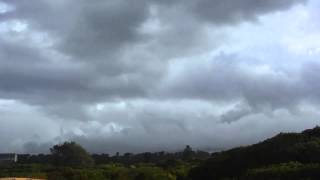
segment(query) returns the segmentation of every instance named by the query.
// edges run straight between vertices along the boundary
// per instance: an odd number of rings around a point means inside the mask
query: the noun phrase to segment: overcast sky
[[[283,131],[300,131],[320,124],[320,0],[134,0],[0,0],[0,152],[36,153],[47,152],[50,145],[68,140],[75,140],[91,152],[101,153],[159,151],[163,150],[174,151],[181,149],[188,144],[195,149],[214,150],[255,143]]]

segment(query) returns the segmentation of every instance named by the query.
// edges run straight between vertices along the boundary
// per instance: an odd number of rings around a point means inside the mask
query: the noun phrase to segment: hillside
[[[320,175],[320,166],[316,165],[320,162],[320,127],[315,127],[317,128],[306,130],[300,133],[281,133],[272,138],[256,144],[244,147],[240,147],[225,151],[213,154],[211,158],[210,158],[200,165],[192,169],[189,175],[192,180],[200,179],[204,180],[208,179],[224,179],[228,178],[249,179],[253,176],[257,177],[257,174],[265,174],[265,177],[261,177],[257,179],[286,179],[286,175],[289,179],[293,179],[290,174],[295,174],[295,178],[300,179],[306,178],[311,179],[319,179]],[[280,171],[276,173],[281,168],[289,171]],[[296,174],[298,170],[300,173]]]

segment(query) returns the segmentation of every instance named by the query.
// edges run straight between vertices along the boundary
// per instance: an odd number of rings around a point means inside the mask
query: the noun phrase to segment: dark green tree
[[[192,158],[195,154],[195,153],[192,149],[190,145],[187,145],[184,150],[182,156],[183,156],[183,160],[191,160]]]
[[[92,158],[86,150],[78,144],[74,142],[65,142],[62,144],[55,145],[51,148],[50,149],[52,157],[52,163],[57,166],[61,166],[82,167],[91,166],[95,163],[94,162]]]

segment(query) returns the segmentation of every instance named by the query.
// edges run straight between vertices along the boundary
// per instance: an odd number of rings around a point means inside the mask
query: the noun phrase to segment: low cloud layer
[[[318,18],[319,3],[315,0],[306,0],[260,1],[252,0],[230,1],[211,1],[207,0],[191,1],[152,1],[142,0],[131,2],[124,1],[46,0],[42,1],[30,0],[0,0],[0,91],[1,133],[0,142],[9,146],[0,148],[0,152],[28,152],[33,153],[46,152],[51,145],[68,140],[75,140],[93,152],[133,152],[167,150],[178,150],[189,144],[199,149],[211,150],[222,149],[238,145],[253,143],[281,131],[296,131],[318,125],[319,115],[316,110],[319,105],[320,95],[317,90],[320,79],[318,74],[320,67],[319,58],[320,36]]]

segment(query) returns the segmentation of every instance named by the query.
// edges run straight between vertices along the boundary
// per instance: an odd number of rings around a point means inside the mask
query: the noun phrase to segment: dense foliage
[[[242,179],[247,180],[255,180],[259,179],[264,180],[299,180],[303,179],[307,180],[318,180],[320,176],[320,164],[304,164],[297,162],[290,162],[288,163],[283,163],[266,167],[254,169],[250,169],[247,173]]]
[[[66,166],[75,167],[92,166],[94,162],[92,158],[89,153],[85,152],[87,151],[79,145],[74,142],[65,142],[65,143],[53,146],[50,150],[51,152],[51,159],[53,164],[57,166]]]
[[[211,154],[201,151],[193,151],[191,147],[187,146],[183,151],[174,153],[160,152],[149,153],[151,152],[136,154],[126,153],[122,155],[118,153],[112,157],[107,154],[95,154],[90,156],[82,147],[75,143],[69,142],[52,147],[50,155],[19,155],[19,163],[0,167],[0,177],[32,177],[45,178],[51,180],[141,180],[233,180],[235,179],[242,180],[313,180],[320,179],[320,127],[316,128],[304,131],[301,133],[281,133],[274,137],[266,140],[260,143],[244,147],[240,147],[229,150]]]
[[[94,154],[90,156],[81,146],[73,142],[67,142],[54,146],[51,150],[51,154],[47,155],[42,154],[36,155],[19,155],[19,163],[0,167],[0,177],[26,177],[43,178],[55,180],[187,180],[188,173],[191,168],[209,157],[209,153],[202,151],[193,151],[191,147],[187,146],[183,151],[171,153],[165,152],[149,152],[137,154],[126,153],[121,155],[117,152],[114,156],[110,156],[107,154]]]
[[[153,164],[138,164],[129,166],[125,166],[121,164],[113,164],[100,165],[92,167],[85,167],[80,168],[76,167],[59,167],[47,165],[32,165],[34,164],[26,165],[12,165],[5,167],[0,167],[0,177],[17,177],[40,178],[45,178],[51,180],[174,180],[178,179],[183,180],[187,180],[187,176],[188,172],[191,167],[190,163],[181,162],[175,163],[175,165],[168,168],[164,168],[160,166]]]
[[[9,165],[1,165],[0,168],[0,178],[3,177],[17,177],[36,178],[46,178],[47,176],[46,169],[48,169],[48,167],[47,165],[39,164],[30,164],[26,165],[18,164],[11,164]]]
[[[260,143],[245,147],[241,147],[213,154],[213,156],[200,165],[194,168],[190,172],[190,177],[195,180],[201,179],[204,180],[211,179],[240,178],[245,176],[250,169],[255,169],[273,165],[273,167],[283,167],[277,165],[284,163],[295,162],[304,163],[300,166],[307,166],[311,164],[315,164],[320,163],[320,128],[316,126],[316,128],[299,133],[282,133],[270,139],[268,139]]]

